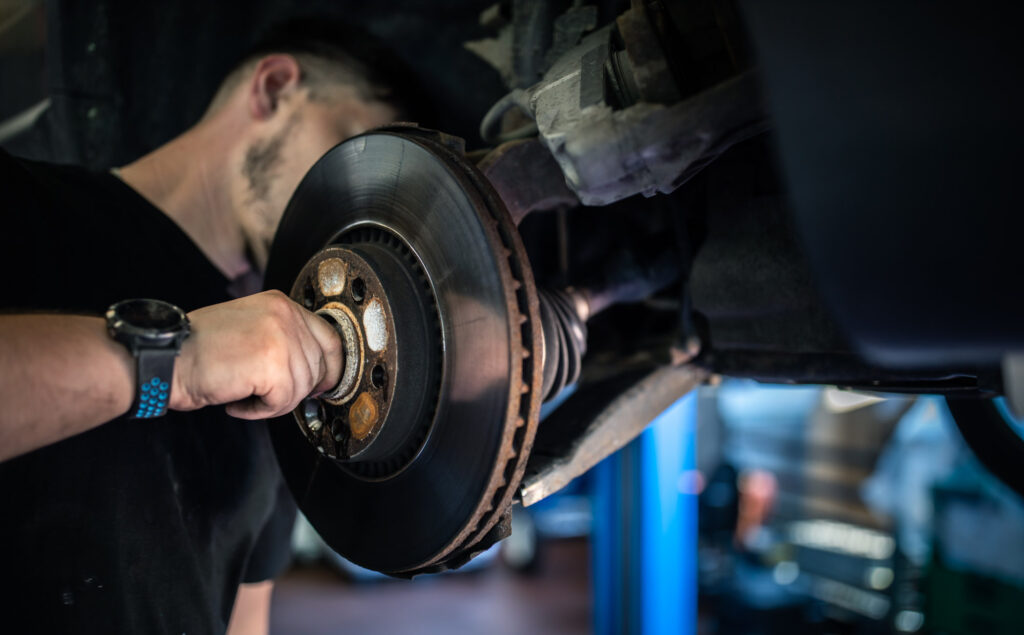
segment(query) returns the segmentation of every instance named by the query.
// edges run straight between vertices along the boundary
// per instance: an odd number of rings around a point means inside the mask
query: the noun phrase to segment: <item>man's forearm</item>
[[[172,410],[187,411],[213,405],[228,405],[227,414],[244,419],[268,418],[288,413],[310,394],[319,394],[338,384],[343,358],[340,336],[328,323],[277,291],[268,291],[190,312],[191,334],[184,342],[174,368],[168,406]],[[136,364],[128,350],[107,335],[105,320],[99,318],[52,315],[0,315],[0,462],[84,431],[124,414],[134,401]]]
[[[127,349],[107,336],[105,321],[101,318],[55,315],[13,315],[0,317],[0,459],[5,460],[85,431],[125,413],[132,403],[135,380],[135,363]]]

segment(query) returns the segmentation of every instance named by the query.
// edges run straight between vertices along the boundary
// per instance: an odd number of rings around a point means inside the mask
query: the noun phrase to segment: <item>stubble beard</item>
[[[260,271],[265,270],[273,237],[283,211],[276,206],[270,196],[274,185],[281,175],[279,170],[283,162],[283,154],[282,150],[298,121],[299,117],[297,112],[292,114],[281,130],[269,138],[256,141],[246,150],[242,166],[242,173],[246,180],[248,192],[245,201],[245,221],[242,225],[249,251]]]

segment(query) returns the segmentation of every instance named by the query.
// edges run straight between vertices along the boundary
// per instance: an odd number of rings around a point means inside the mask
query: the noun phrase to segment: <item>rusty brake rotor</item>
[[[512,219],[485,179],[462,157],[457,139],[417,128],[398,127],[371,132],[336,146],[311,169],[289,203],[272,247],[266,278],[267,287],[280,289],[336,326],[346,351],[341,381],[335,389],[298,407],[291,423],[276,422],[270,430],[281,467],[300,508],[329,545],[352,562],[371,569],[404,576],[456,567],[502,534],[503,519],[521,479],[537,425],[541,393],[542,338],[537,295],[526,256]]]

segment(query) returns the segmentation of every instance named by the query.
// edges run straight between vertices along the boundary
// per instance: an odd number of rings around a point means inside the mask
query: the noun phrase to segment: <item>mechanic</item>
[[[272,579],[286,564],[294,504],[284,490],[263,419],[288,413],[305,397],[331,388],[340,379],[340,338],[329,325],[276,291],[232,299],[257,288],[273,234],[291,194],[313,163],[339,141],[394,120],[405,102],[392,81],[399,68],[391,54],[365,35],[325,20],[302,20],[273,29],[226,78],[198,124],[124,168],[103,172],[20,160],[0,151],[6,230],[0,236],[4,282],[0,323],[0,509],[0,563],[4,624],[18,632],[267,632]],[[156,328],[173,352],[153,355],[131,327]],[[106,319],[99,317],[113,303],[134,297],[162,300],[120,303]]]

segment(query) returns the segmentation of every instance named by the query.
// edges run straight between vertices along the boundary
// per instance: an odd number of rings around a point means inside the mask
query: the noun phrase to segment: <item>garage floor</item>
[[[490,635],[551,634],[568,635],[590,633],[591,606],[588,544],[584,539],[554,541],[545,544],[540,566],[533,575],[520,575],[496,562],[481,571],[408,581],[386,580],[355,584],[346,581],[328,567],[301,568],[293,570],[277,583],[273,597],[271,632],[275,634],[314,635],[333,633],[357,633],[361,635],[414,633],[418,635],[464,633],[486,633]]]

